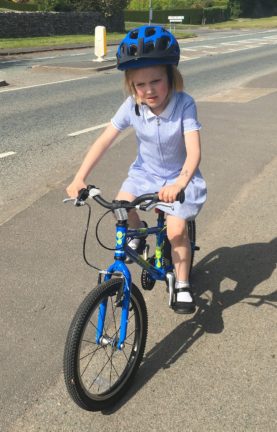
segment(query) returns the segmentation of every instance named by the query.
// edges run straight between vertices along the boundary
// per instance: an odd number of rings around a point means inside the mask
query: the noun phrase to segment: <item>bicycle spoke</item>
[[[116,299],[121,300],[113,295],[118,291],[119,283],[110,280],[102,284],[85,299],[78,312],[71,328],[68,340],[68,349],[65,353],[65,375],[66,383],[69,393],[77,404],[86,409],[99,410],[116,401],[128,388],[130,381],[142,359],[146,339],[147,321],[147,315],[143,298],[138,288],[134,285],[130,305],[132,309],[129,314],[127,332],[123,347],[119,349],[120,337],[122,330],[121,322],[122,318],[122,303],[116,303]],[[99,310],[103,312],[101,326],[100,324],[102,312],[98,313],[100,304],[105,306]],[[145,319],[146,327],[142,324]]]
[[[83,376],[92,360],[96,352],[103,348],[104,347],[99,347],[92,353],[88,354],[85,356],[79,359],[81,360],[79,361],[83,360],[91,354],[91,356],[86,366],[83,371],[82,370],[81,376]]]
[[[90,385],[89,389],[91,389],[91,388],[99,377],[101,376],[101,374],[105,368],[108,363],[110,362],[110,358],[107,353],[106,353],[108,357],[108,359],[102,368],[99,372],[97,376],[95,378],[91,385]],[[105,347],[104,350],[106,351]]]

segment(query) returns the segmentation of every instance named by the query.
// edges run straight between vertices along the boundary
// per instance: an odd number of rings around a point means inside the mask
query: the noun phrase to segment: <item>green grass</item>
[[[65,35],[63,36],[35,37],[21,38],[0,38],[0,49],[25,48],[29,48],[64,45],[85,44],[94,44],[94,35]],[[277,28],[277,16],[272,16],[274,17],[255,19],[240,19],[205,26],[208,28],[215,29],[238,29],[247,28],[268,29]],[[178,24],[172,30],[177,38],[185,38],[194,37],[193,28],[196,28],[200,26],[189,26]],[[107,39],[108,43],[120,41],[125,35],[125,33],[107,33]],[[126,25],[126,31],[137,26],[142,25],[142,23],[132,22],[128,22]],[[166,27],[169,28],[168,23],[165,23]]]
[[[266,18],[251,19],[249,18],[232,20],[220,23],[213,24],[211,25],[207,25],[207,27],[214,29],[268,29],[277,28],[277,16],[274,16]]]
[[[86,44],[94,44],[94,35],[68,35],[60,36],[38,37],[16,38],[0,38],[0,49],[27,48],[41,47],[65,45]],[[126,33],[107,33],[107,42],[118,42],[124,37]],[[190,34],[185,34],[181,30],[178,35],[176,31],[176,37],[190,37],[194,35]]]
[[[16,38],[0,38],[0,49],[13,48],[29,48],[36,47],[57,46],[61,45],[82,44],[94,44],[94,35],[68,35],[60,36],[38,37]],[[119,33],[107,33],[107,42],[117,41],[121,40],[125,34]]]
[[[26,3],[15,3],[11,1],[5,0],[0,0],[0,12],[3,11],[15,11],[13,10],[20,11],[35,11],[37,10],[37,6],[36,4],[32,2]]]

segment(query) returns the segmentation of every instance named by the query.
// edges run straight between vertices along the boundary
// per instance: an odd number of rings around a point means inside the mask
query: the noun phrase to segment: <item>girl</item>
[[[159,191],[159,199],[164,202],[174,202],[179,192],[184,188],[186,198],[184,203],[175,202],[173,210],[166,208],[167,218],[167,234],[172,247],[172,257],[176,274],[176,292],[173,308],[177,313],[193,313],[195,309],[195,300],[189,284],[189,272],[191,253],[187,230],[186,221],[195,218],[206,199],[206,185],[198,168],[201,156],[201,151],[199,130],[201,126],[197,119],[196,107],[193,99],[183,91],[183,80],[177,68],[180,52],[178,43],[172,34],[160,26],[143,26],[129,32],[119,45],[117,53],[117,68],[125,72],[125,86],[130,95],[121,106],[102,135],[97,139],[85,158],[73,181],[67,188],[68,195],[73,198],[77,196],[79,190],[86,187],[85,180],[93,168],[121,131],[130,126],[135,129],[138,149],[137,157],[129,169],[128,175],[115,199],[131,201],[141,194]],[[138,229],[142,224],[135,210],[129,212],[129,227]],[[131,246],[135,248],[139,246],[139,239],[134,239]]]

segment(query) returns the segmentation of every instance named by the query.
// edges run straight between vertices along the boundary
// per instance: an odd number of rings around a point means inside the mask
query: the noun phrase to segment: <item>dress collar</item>
[[[157,117],[167,119],[170,117],[174,109],[176,103],[176,99],[177,99],[176,93],[173,93],[171,97],[169,102],[162,113],[157,116],[157,115],[152,112],[150,108],[146,105],[142,105],[144,115],[147,120],[152,119]]]

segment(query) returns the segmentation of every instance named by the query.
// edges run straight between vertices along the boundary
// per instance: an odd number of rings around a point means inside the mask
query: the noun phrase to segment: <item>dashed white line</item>
[[[226,46],[233,45],[237,45],[238,42],[223,42],[219,44],[222,45],[228,45]]]
[[[110,122],[98,125],[88,128],[78,131],[68,134],[68,136],[72,137],[76,136],[93,131],[99,129],[106,127],[109,123]]]
[[[35,60],[45,60],[57,58],[59,56],[49,56],[47,57],[40,57],[33,59]],[[26,60],[32,61],[34,60],[32,59],[28,59]]]
[[[69,55],[70,57],[81,56],[88,55],[88,53],[74,53]]]
[[[8,89],[0,90],[0,94],[6,92],[10,92],[22,90],[28,89],[45,86],[49,86],[52,85],[65,83],[80,80],[87,79],[90,77],[84,77],[76,78],[64,80],[51,82],[47,83],[39,84],[28,86],[14,88]]]
[[[213,45],[200,45],[196,46],[199,48],[203,48],[216,49],[217,47]]]
[[[197,51],[197,48],[189,48],[185,47],[187,48],[183,48],[184,51]]]
[[[10,156],[16,154],[16,152],[10,151],[11,152],[0,153],[0,159]]]

